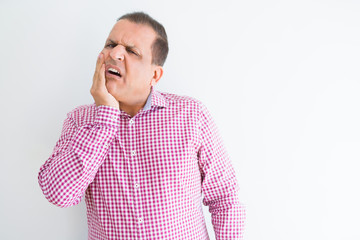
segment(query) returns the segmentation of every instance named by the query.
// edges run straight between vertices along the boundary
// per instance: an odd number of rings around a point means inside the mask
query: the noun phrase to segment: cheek
[[[104,58],[106,62],[110,56],[110,52],[108,50],[104,49],[103,48],[102,53],[104,54]]]
[[[126,75],[130,78],[131,78],[131,81],[136,82],[139,84],[143,84],[150,83],[151,79],[153,76],[152,71],[151,73],[151,68],[150,64],[139,61],[132,61],[132,59],[128,59],[125,64],[126,68],[125,69],[127,73]]]
[[[143,78],[145,75],[147,71],[146,67],[142,64],[138,62],[134,61],[128,61],[127,60],[126,65],[128,72],[128,74],[130,74],[134,77],[139,78]]]
[[[101,52],[103,53],[105,62],[109,61],[111,57],[110,55],[111,51],[110,49],[104,48],[103,48]]]
[[[138,66],[135,68],[140,69],[142,70],[137,72],[139,73],[138,74],[146,78],[150,78],[148,77],[151,76],[151,66],[148,64],[141,63],[136,65]]]

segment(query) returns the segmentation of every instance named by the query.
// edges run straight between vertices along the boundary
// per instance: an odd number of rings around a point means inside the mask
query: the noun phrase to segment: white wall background
[[[53,206],[44,198],[37,182],[37,175],[40,167],[50,155],[60,134],[65,114],[78,105],[92,103],[90,89],[97,56],[117,17],[134,10],[144,10],[166,26],[170,44],[169,56],[165,66],[165,74],[158,86],[158,90],[192,96],[204,102],[214,116],[233,162],[241,188],[241,201],[247,205],[246,238],[250,240],[301,240],[305,239],[350,240],[360,239],[359,173],[360,147],[359,107],[360,99],[360,2],[347,0],[307,0],[297,1],[265,0],[231,1],[119,1],[49,1],[43,0],[21,1],[0,0],[0,102],[1,106],[0,197],[0,239],[87,239],[87,228],[85,204],[63,209]],[[208,210],[204,208],[210,234],[215,240]]]

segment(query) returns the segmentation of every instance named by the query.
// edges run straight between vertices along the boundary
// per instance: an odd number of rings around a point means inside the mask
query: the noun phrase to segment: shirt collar
[[[156,91],[154,87],[152,85],[151,91],[143,109],[145,111],[150,109],[152,105],[153,106],[166,107],[168,106],[168,103],[166,99],[160,92]]]

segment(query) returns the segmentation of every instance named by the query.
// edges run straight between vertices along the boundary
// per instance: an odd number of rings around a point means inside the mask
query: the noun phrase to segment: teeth
[[[117,70],[113,68],[109,68],[108,71],[115,73],[120,74]]]

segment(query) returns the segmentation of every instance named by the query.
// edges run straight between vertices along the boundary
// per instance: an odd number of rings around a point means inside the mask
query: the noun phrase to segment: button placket
[[[136,144],[135,127],[134,129],[135,124],[135,120],[131,118],[128,121],[128,129],[130,136],[129,146],[130,150],[130,161],[134,167],[134,171],[132,171],[136,174],[133,176],[134,185],[133,185],[135,192],[134,190],[135,197],[134,195],[135,204],[134,206],[137,210],[137,218],[136,220],[138,224],[142,224],[144,221],[142,217],[143,213],[141,209],[142,204],[141,203],[141,199],[139,195],[137,195],[141,192],[137,191],[140,187],[140,185],[138,181],[137,171],[135,167],[138,165],[137,159],[137,155],[138,153],[136,149]]]

